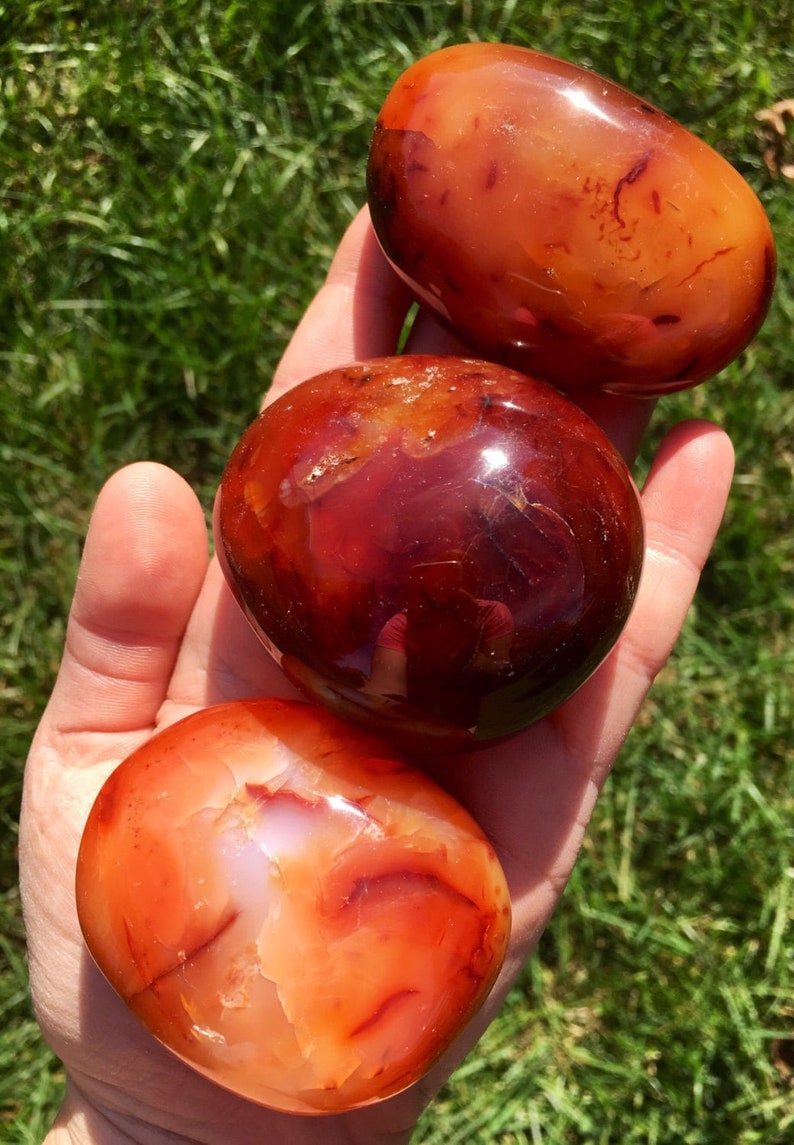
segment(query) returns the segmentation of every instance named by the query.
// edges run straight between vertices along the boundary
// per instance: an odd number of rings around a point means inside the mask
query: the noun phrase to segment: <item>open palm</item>
[[[573,698],[544,721],[495,748],[433,764],[434,775],[468,808],[492,840],[504,867],[513,897],[514,925],[507,961],[494,993],[463,1037],[423,1082],[395,1098],[351,1114],[322,1118],[291,1117],[250,1104],[200,1078],[156,1043],[117,998],[91,962],[78,929],[73,888],[75,859],[83,824],[99,787],[113,768],[158,729],[207,704],[250,696],[294,694],[241,615],[214,560],[209,560],[204,515],[194,494],[176,474],[162,466],[140,463],[116,473],[99,495],[85,546],[59,677],[32,747],[26,774],[20,858],[34,1000],[43,1030],[68,1070],[67,1099],[47,1143],[185,1141],[235,1145],[266,1140],[271,1144],[408,1141],[419,1113],[494,1016],[541,933],[568,879],[595,800],[653,678],[665,662],[679,633],[723,512],[732,474],[732,448],[722,431],[704,422],[677,425],[664,441],[643,490],[648,549],[640,590],[630,621],[610,657]],[[268,401],[316,372],[357,359],[394,353],[409,305],[407,294],[380,254],[365,211],[360,212],[339,248],[326,282],[301,323],[279,367]],[[624,399],[602,398],[587,408],[631,460],[647,423],[650,406]],[[430,318],[416,322],[408,349],[417,352],[462,353],[462,348]]]

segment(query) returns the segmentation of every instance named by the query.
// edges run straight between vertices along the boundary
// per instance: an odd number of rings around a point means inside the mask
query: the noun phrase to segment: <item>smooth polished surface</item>
[[[546,378],[567,392],[599,388],[645,395],[680,389],[710,377],[732,360],[751,340],[765,317],[775,281],[776,259],[771,229],[761,204],[745,180],[720,155],[659,110],[606,79],[554,57],[509,45],[474,43],[443,49],[418,61],[402,75],[386,99],[375,128],[368,165],[368,193],[373,224],[385,252],[422,302],[435,310],[480,354]]]
[[[450,750],[509,734],[530,723],[567,698],[592,672],[613,645],[630,611],[640,573],[643,533],[639,499],[625,464],[593,420],[549,386],[490,363],[436,356],[405,356],[360,363],[318,376],[271,405],[253,422],[232,454],[220,484],[215,520],[216,548],[230,584],[249,619],[294,682],[316,701],[408,748]]]
[[[155,1036],[202,1074],[253,1101],[294,1113],[329,1113],[372,1103],[411,1084],[434,1062],[483,1002],[501,965],[510,927],[509,897],[500,865],[479,828],[453,799],[380,742],[306,704],[261,699],[209,708],[166,729],[126,760],[106,782],[89,817],[79,853],[76,891],[80,921],[89,949],[108,980]]]

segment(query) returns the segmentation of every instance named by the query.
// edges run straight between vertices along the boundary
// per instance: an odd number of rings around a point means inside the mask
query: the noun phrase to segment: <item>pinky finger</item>
[[[680,634],[725,511],[733,473],[734,457],[731,441],[716,425],[701,421],[687,421],[676,426],[663,441],[645,483],[642,496],[646,525],[646,551],[643,571],[634,607],[624,632],[609,658],[568,704],[556,713],[555,720],[569,750],[579,754],[586,751],[594,761],[595,779],[603,778],[624,740],[655,677],[666,662]]]

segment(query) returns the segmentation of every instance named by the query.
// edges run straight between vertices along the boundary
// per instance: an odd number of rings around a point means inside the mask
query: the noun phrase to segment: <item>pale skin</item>
[[[426,765],[479,820],[499,853],[512,891],[514,922],[508,958],[495,990],[477,1019],[425,1079],[409,1091],[366,1109],[328,1118],[292,1117],[250,1104],[200,1078],[154,1041],[109,988],[88,956],[77,924],[73,886],[75,859],[82,827],[100,785],[117,763],[166,724],[210,703],[254,695],[293,695],[240,614],[209,551],[204,515],[193,490],[173,471],[151,462],[132,465],[112,476],[98,497],[85,544],[59,675],[31,749],[26,774],[20,845],[20,862],[33,994],[41,1029],[67,1068],[67,1096],[45,1145],[116,1145],[197,1142],[214,1145],[408,1142],[420,1112],[491,1022],[549,920],[575,861],[593,806],[652,682],[675,645],[725,508],[733,467],[732,444],[718,427],[699,421],[679,424],[665,437],[643,489],[648,546],[640,590],[628,627],[606,662],[573,698],[540,724],[487,752]],[[394,352],[410,299],[378,251],[364,210],[344,236],[328,276],[286,350],[267,401],[324,368]],[[625,399],[605,398],[588,407],[628,458],[634,457],[651,408]],[[408,349],[451,354],[462,349],[429,318],[415,323]]]

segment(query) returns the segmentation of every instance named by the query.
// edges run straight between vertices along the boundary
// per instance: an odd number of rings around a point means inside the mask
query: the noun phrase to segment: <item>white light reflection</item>
[[[325,803],[336,813],[345,815],[351,818],[360,820],[362,826],[364,826],[370,821],[370,817],[364,809],[349,799],[337,794],[329,794],[325,796]]]
[[[505,451],[500,448],[489,447],[483,449],[481,455],[485,466],[484,475],[489,475],[496,470],[506,468],[509,464],[509,459]]]
[[[559,94],[563,96],[574,107],[578,110],[583,111],[614,126],[614,121],[602,107],[595,103],[587,91],[579,87],[572,86],[566,89],[561,90]]]

